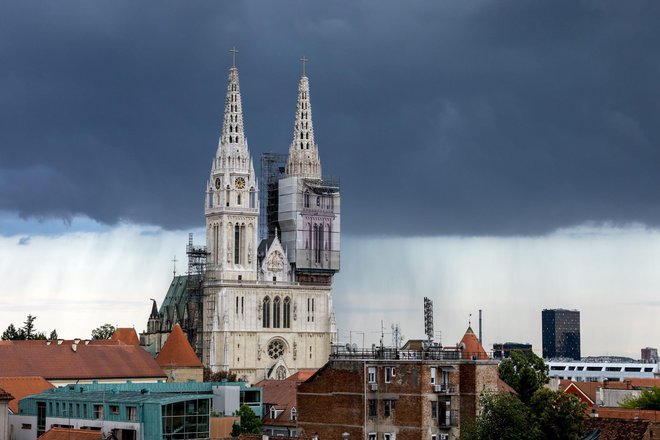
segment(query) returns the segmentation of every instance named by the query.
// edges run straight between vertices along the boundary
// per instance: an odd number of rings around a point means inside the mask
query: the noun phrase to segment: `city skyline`
[[[655,23],[660,11],[652,2],[636,8],[614,3],[561,2],[551,7],[511,1],[497,7],[484,3],[379,3],[378,7],[311,4],[301,8],[250,1],[238,5],[159,3],[98,5],[73,2],[4,5],[1,81],[0,130],[0,275],[7,282],[0,303],[0,325],[21,324],[28,312],[36,315],[39,330],[61,329],[65,337],[81,337],[104,321],[144,329],[151,297],[162,298],[169,284],[174,254],[182,272],[189,230],[202,242],[204,184],[220,130],[226,71],[232,61],[229,49],[237,46],[247,134],[254,157],[266,151],[285,152],[290,142],[300,57],[307,56],[317,136],[325,171],[342,177],[344,227],[342,273],[337,277],[334,298],[341,340],[350,329],[379,338],[380,322],[401,324],[406,337],[422,337],[422,297],[431,296],[436,306],[436,329],[442,330],[444,344],[456,344],[467,327],[468,315],[484,309],[485,346],[507,340],[532,343],[539,352],[542,308],[574,308],[582,311],[583,353],[639,356],[640,347],[659,345],[660,331],[652,325],[660,319],[658,262],[660,258],[660,131],[654,122],[660,97],[653,51],[660,39]]]

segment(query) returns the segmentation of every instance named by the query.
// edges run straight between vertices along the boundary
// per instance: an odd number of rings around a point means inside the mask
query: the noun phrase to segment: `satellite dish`
[[[352,351],[351,350],[351,346],[350,343],[346,343],[346,346],[345,347],[348,352]]]
[[[352,347],[353,352],[357,352],[357,345],[358,344],[354,343],[353,342]]]

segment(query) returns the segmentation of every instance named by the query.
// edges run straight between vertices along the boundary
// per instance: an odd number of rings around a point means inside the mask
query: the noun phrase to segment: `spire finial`
[[[175,254],[172,260],[171,260],[173,263],[173,276],[176,277],[176,263],[178,260],[177,261],[176,256]]]
[[[302,76],[306,76],[306,65],[309,60],[304,55],[300,60],[302,63]]]
[[[238,50],[234,47],[233,46],[231,50],[230,48],[230,52],[232,53],[232,68],[235,68],[236,66],[236,55],[238,52]]]
[[[468,327],[471,327],[471,313],[469,314]]]

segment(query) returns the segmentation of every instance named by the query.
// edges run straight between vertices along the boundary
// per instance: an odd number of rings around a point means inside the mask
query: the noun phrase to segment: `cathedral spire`
[[[227,93],[225,105],[223,126],[220,141],[220,145],[222,146],[247,148],[247,143],[244,132],[242,105],[240,92],[239,73],[235,63],[236,53],[238,52],[234,47],[229,51],[232,52],[232,67],[230,68],[227,89]]]
[[[322,175],[319,156],[317,146],[314,140],[314,133],[312,119],[312,113],[309,89],[309,80],[306,74],[306,65],[308,58],[301,58],[303,71],[299,81],[295,121],[294,125],[293,138],[290,148],[287,162],[286,171],[289,176],[297,176],[312,179],[320,180]]]

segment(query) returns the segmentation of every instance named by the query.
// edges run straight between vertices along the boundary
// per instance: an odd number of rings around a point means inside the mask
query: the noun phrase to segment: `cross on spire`
[[[232,54],[232,67],[236,68],[235,60],[236,62],[236,53],[238,53],[238,51],[234,46],[230,51]]]
[[[304,55],[300,60],[302,63],[302,75],[305,76],[306,76],[306,65],[309,60]]]
[[[172,260],[171,260],[173,263],[173,275],[176,276],[176,263],[178,260],[176,258],[176,254]]]

